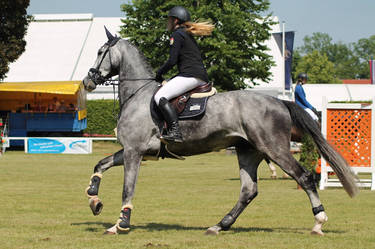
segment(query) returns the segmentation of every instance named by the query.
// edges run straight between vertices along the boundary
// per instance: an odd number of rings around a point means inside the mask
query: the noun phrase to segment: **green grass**
[[[121,206],[121,197],[123,177],[123,167],[112,168],[104,174],[99,195],[104,204],[103,213],[98,216],[92,216],[84,191],[97,161],[120,148],[115,143],[94,143],[94,153],[90,155],[39,155],[25,154],[20,151],[8,151],[0,160],[1,171],[0,176],[1,201],[0,224],[0,248],[174,248],[341,248],[375,248],[375,193],[364,188],[356,199],[350,199],[342,189],[330,189],[319,192],[329,218],[323,230],[327,236],[319,237],[309,235],[314,222],[308,198],[304,192],[296,189],[296,183],[289,179],[270,180],[268,167],[263,163],[259,170],[259,195],[241,215],[230,231],[222,232],[217,237],[204,235],[206,228],[215,224],[231,209],[237,200],[240,186],[236,157],[223,152],[217,152],[188,158],[184,161],[171,160],[147,161],[142,164],[133,203],[135,208],[132,213],[132,231],[128,234],[109,236],[102,235],[105,229],[113,225],[117,219]]]

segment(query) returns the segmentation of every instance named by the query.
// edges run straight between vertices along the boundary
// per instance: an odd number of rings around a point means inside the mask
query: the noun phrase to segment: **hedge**
[[[84,133],[93,134],[115,135],[113,130],[117,125],[117,118],[116,118],[119,113],[119,104],[117,100],[114,111],[113,108],[114,104],[113,100],[88,100],[87,103],[87,127],[84,131]]]

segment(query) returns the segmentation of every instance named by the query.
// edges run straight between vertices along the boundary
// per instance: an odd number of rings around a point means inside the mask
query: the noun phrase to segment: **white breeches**
[[[319,119],[317,115],[310,109],[308,108],[303,109],[310,114],[309,115],[314,119],[312,120],[318,121]]]
[[[156,94],[155,93],[154,99],[158,106],[159,104],[159,100],[163,97],[164,97],[168,100],[172,99],[188,91],[193,89],[198,86],[205,83],[205,82],[197,78],[191,77],[187,77],[177,76],[167,82]]]

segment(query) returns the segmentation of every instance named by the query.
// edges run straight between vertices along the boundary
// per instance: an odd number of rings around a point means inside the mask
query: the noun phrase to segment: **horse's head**
[[[118,54],[113,51],[115,46],[120,39],[119,37],[112,35],[105,26],[105,29],[108,40],[98,51],[97,57],[93,67],[89,69],[88,75],[83,79],[83,85],[87,91],[93,91],[97,85],[100,85],[104,83],[111,77],[118,74],[118,70],[116,70],[118,62],[113,54]]]

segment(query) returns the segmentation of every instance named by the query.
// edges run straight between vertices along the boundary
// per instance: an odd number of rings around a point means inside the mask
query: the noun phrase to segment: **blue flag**
[[[284,56],[285,64],[285,87],[286,91],[291,89],[292,81],[291,73],[292,71],[292,64],[293,52],[294,38],[295,32],[293,31],[287,31],[289,32],[285,32],[285,52]],[[275,33],[273,34],[281,52],[282,52],[282,34],[281,32],[279,33]]]

